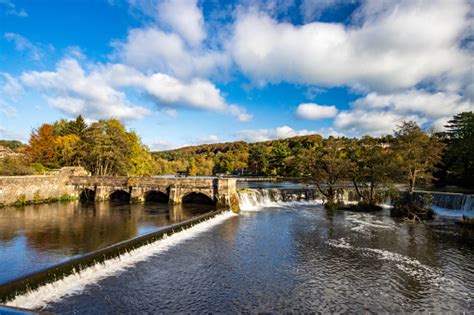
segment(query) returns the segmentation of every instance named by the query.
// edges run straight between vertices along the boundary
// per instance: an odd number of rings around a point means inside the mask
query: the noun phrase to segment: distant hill
[[[315,134],[314,135],[298,136],[281,139],[250,143],[243,141],[229,142],[197,145],[184,147],[172,150],[165,150],[152,152],[152,154],[163,156],[170,155],[195,155],[213,153],[215,154],[220,153],[225,153],[229,151],[238,151],[245,150],[252,146],[262,145],[271,147],[276,143],[282,143],[286,144],[291,148],[297,144],[298,145],[307,146],[307,144],[321,141],[322,136]]]

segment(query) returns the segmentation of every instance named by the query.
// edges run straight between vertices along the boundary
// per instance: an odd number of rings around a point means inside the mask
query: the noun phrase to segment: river
[[[457,225],[453,220],[439,218],[425,224],[409,225],[395,222],[389,217],[387,208],[376,215],[344,211],[327,212],[318,200],[280,202],[285,198],[266,195],[253,198],[262,191],[241,192],[242,212],[238,215],[227,212],[187,230],[170,236],[111,263],[98,266],[91,271],[72,276],[27,295],[19,297],[9,304],[60,313],[245,313],[268,312],[272,313],[295,312],[356,312],[473,311],[474,305],[474,233]],[[126,219],[113,219],[133,222],[131,232],[116,228],[118,236],[102,237],[108,244],[127,235],[136,235],[166,224],[156,217],[144,215],[146,209],[135,212],[141,215],[125,215]],[[95,249],[97,245],[81,245],[88,236],[59,246],[60,257]],[[38,231],[34,240],[39,253],[42,247],[52,254],[48,238]],[[77,216],[71,215],[60,224],[65,230],[74,229]],[[22,225],[23,231],[16,234],[26,238],[33,225]],[[112,206],[107,211],[121,211]],[[25,252],[22,259],[31,260]]]

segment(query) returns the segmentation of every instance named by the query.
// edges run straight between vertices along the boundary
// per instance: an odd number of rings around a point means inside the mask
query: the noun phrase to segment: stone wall
[[[49,200],[59,199],[63,196],[68,195],[73,197],[77,197],[77,193],[73,187],[68,185],[68,177],[59,175],[53,176],[41,176],[8,176],[0,177],[0,204],[5,205],[9,205],[17,203],[43,202]]]

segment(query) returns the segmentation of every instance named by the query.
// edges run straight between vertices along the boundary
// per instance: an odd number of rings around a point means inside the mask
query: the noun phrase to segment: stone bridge
[[[81,198],[95,201],[112,200],[119,200],[129,202],[140,202],[151,201],[166,202],[173,205],[185,202],[210,203],[215,204],[219,207],[231,207],[234,211],[238,203],[238,199],[236,191],[236,179],[222,178],[194,178],[190,177],[182,178],[138,177],[104,177],[82,176],[71,176],[68,180],[68,184]]]

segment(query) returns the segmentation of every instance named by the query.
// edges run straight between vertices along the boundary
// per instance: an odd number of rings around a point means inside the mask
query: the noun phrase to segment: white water
[[[459,217],[466,216],[464,217],[474,218],[474,195],[459,194],[449,193],[432,193],[432,208],[438,215],[452,217]]]
[[[310,190],[296,190],[292,191],[290,190],[268,189],[246,189],[238,192],[241,211],[258,211],[264,208],[271,207],[280,207],[283,203],[287,205],[292,202],[302,203],[321,204],[322,200],[316,198],[314,193]]]
[[[450,290],[450,287],[454,284],[454,280],[445,278],[440,270],[423,264],[419,260],[394,252],[382,249],[363,247],[356,247],[352,245],[344,238],[334,239],[326,241],[329,246],[356,252],[358,252],[362,255],[368,255],[372,256],[376,259],[390,262],[394,264],[397,269],[413,277],[429,281],[433,286],[441,287],[446,290]],[[461,293],[467,297],[468,297],[469,293]]]
[[[263,189],[259,190],[255,189],[247,189],[244,191],[239,192],[240,208],[244,211],[257,211],[262,208],[265,207],[277,206],[279,201],[280,200],[272,200],[270,193],[267,189]]]
[[[218,215],[204,222],[197,224],[186,230],[173,234],[155,242],[138,248],[130,252],[75,273],[55,282],[47,284],[25,294],[17,296],[12,300],[6,303],[9,306],[20,307],[32,309],[41,308],[52,302],[57,301],[66,296],[76,294],[82,292],[87,285],[94,284],[105,278],[118,274],[134,266],[139,262],[166,251],[176,245],[194,238],[204,232],[222,223],[228,219],[237,215],[229,211]]]

